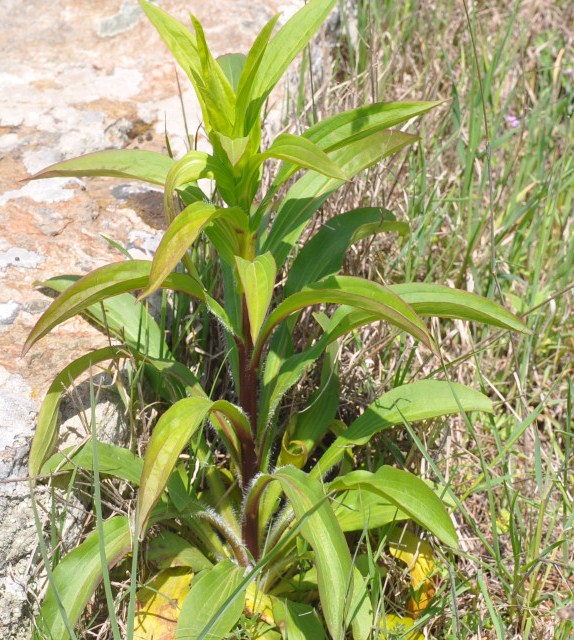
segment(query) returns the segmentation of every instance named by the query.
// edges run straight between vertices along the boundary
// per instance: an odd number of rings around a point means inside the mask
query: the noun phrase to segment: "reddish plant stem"
[[[242,306],[242,317],[243,343],[238,343],[239,359],[239,403],[248,417],[251,427],[251,439],[241,439],[241,469],[242,483],[244,490],[248,488],[259,471],[259,463],[255,443],[255,437],[257,425],[257,394],[258,390],[257,365],[252,366],[251,359],[253,347],[251,336],[249,318],[245,298],[243,295]],[[243,541],[256,562],[259,558],[258,523],[258,513],[248,513],[242,525],[242,535]]]

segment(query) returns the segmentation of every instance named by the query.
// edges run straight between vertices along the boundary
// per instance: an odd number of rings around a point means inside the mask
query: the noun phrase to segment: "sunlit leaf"
[[[105,176],[139,180],[164,186],[169,171],[175,162],[168,156],[155,152],[140,150],[107,150],[88,154],[52,165],[29,178],[29,180],[57,177],[72,177]]]
[[[273,612],[276,623],[282,632],[282,637],[291,640],[326,640],[327,636],[316,610],[310,605],[286,599],[274,598]]]
[[[64,558],[53,571],[54,585],[49,587],[45,597],[37,619],[38,628],[51,640],[66,640],[70,637],[60,613],[55,593],[57,593],[71,624],[75,625],[103,577],[100,553],[100,544],[97,532],[94,532]],[[131,533],[128,518],[116,516],[103,523],[105,553],[110,568],[131,550]]]
[[[363,491],[359,488],[338,493],[332,502],[332,508],[343,531],[363,531],[380,527],[393,522],[408,519],[408,515],[399,510],[397,506],[376,493],[368,491]]]
[[[164,569],[145,586],[139,589],[136,596],[136,610],[133,640],[173,640],[182,604],[190,590],[190,585],[193,575],[187,567]]]
[[[366,444],[373,435],[394,425],[439,417],[461,412],[480,411],[492,413],[492,402],[481,393],[460,384],[436,380],[423,380],[397,387],[383,395],[370,405],[329,448],[316,465],[313,474],[326,473],[331,467],[342,459],[345,449],[351,446],[360,446]]]
[[[269,307],[275,285],[276,267],[272,255],[268,253],[256,257],[252,262],[237,256],[236,261],[237,272],[244,292],[249,317],[251,337],[255,344]]]
[[[211,568],[212,564],[204,555],[200,550],[193,546],[189,541],[174,533],[168,530],[162,530],[157,537],[155,537],[148,543],[147,548],[146,559],[155,566],[160,569],[165,569],[177,567],[185,567],[189,568],[196,573]]]
[[[328,490],[346,490],[359,488],[363,491],[372,491],[383,497],[416,522],[431,532],[447,545],[454,547],[458,545],[457,535],[449,516],[442,502],[434,492],[419,477],[405,471],[388,466],[383,466],[374,473],[360,470],[351,472],[337,478],[328,485]]]
[[[27,352],[33,344],[52,330],[55,326],[85,310],[92,305],[112,296],[143,288],[147,286],[152,263],[149,261],[132,260],[105,265],[91,272],[77,281],[56,298],[47,310],[40,318],[30,333],[23,348],[23,355]],[[203,288],[197,281],[183,274],[171,274],[162,282],[162,287],[181,291],[191,296],[201,300],[205,299]]]
[[[343,533],[319,483],[300,470],[290,467],[283,467],[273,475],[280,483],[301,525],[301,533],[313,548],[317,570],[318,587],[324,617],[332,638],[338,640],[344,639],[344,623],[347,604],[352,593],[352,567],[350,554]]]
[[[407,632],[414,627],[414,621],[412,618],[408,617],[399,616],[395,614],[386,614],[380,622],[379,627],[382,633],[381,640],[394,640],[395,638],[403,640],[424,640],[424,635],[418,631]]]
[[[194,579],[191,589],[183,604],[177,627],[175,639],[180,640],[220,639],[225,637],[236,623],[243,612],[245,600],[245,588],[239,588],[242,582],[244,570],[228,560],[220,562],[211,569],[200,574]]]
[[[246,58],[245,54],[235,53],[220,55],[216,60],[232,88],[236,93],[237,91],[241,74],[245,65]]]

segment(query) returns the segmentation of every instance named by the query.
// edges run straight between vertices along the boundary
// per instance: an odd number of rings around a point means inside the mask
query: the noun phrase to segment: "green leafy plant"
[[[81,469],[122,479],[138,488],[135,519],[117,515],[105,521],[55,567],[37,622],[39,638],[68,639],[102,578],[109,592],[108,568],[137,552],[143,541],[150,567],[138,578],[149,586],[130,596],[127,637],[151,638],[159,616],[148,593],[161,591],[172,606],[169,636],[179,639],[224,638],[235,628],[258,638],[368,638],[379,621],[370,603],[370,579],[355,566],[357,532],[368,532],[410,519],[431,533],[446,547],[457,547],[457,535],[437,490],[406,470],[384,466],[369,472],[354,463],[352,452],[388,427],[460,412],[492,411],[489,399],[477,391],[448,381],[423,380],[389,390],[347,426],[336,418],[340,401],[337,355],[339,339],[365,324],[383,320],[435,353],[438,349],[421,315],[473,320],[520,332],[526,327],[498,304],[465,292],[433,284],[385,285],[340,273],[348,246],[369,235],[408,229],[382,208],[366,208],[340,213],[309,239],[304,229],[328,196],[373,164],[415,142],[417,136],[392,129],[438,105],[427,102],[372,104],[325,119],[298,136],[283,133],[262,150],[262,110],[270,92],[331,11],[336,0],[312,0],[274,34],[277,16],[264,27],[247,55],[231,54],[215,59],[208,48],[201,25],[192,17],[193,33],[150,2],[140,4],[191,81],[198,97],[213,153],[192,150],[180,159],[140,150],[101,151],[52,166],[33,177],[106,176],[134,179],[162,185],[168,226],[153,261],[127,260],[107,265],[83,277],[60,277],[43,284],[60,293],[29,334],[25,351],[65,320],[81,312],[116,336],[120,344],[92,352],[71,363],[55,379],[42,406],[30,456],[30,475]],[[91,441],[79,449],[56,452],[58,406],[68,384],[97,363],[122,357],[137,365],[168,406],[155,426],[142,459],[125,448]],[[167,344],[162,327],[149,314],[143,300],[160,288],[192,302],[225,336],[227,395],[216,399]],[[290,413],[284,405],[290,391],[315,366],[321,378],[306,407]],[[206,237],[212,250],[209,275],[193,246]],[[262,189],[263,166],[272,159],[281,162],[267,191]],[[293,333],[302,317],[310,327],[304,339],[294,340]],[[213,181],[215,193],[205,194],[197,182],[205,177]]]

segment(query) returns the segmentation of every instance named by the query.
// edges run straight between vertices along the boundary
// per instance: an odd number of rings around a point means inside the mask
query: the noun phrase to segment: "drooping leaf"
[[[325,473],[342,459],[345,449],[351,446],[361,446],[367,443],[373,435],[394,425],[439,417],[461,412],[480,411],[492,413],[492,402],[481,393],[457,383],[435,380],[422,380],[398,387],[388,392],[369,405],[362,415],[354,421],[344,433],[338,437],[321,458],[311,474],[318,475]]]
[[[143,465],[143,460],[125,448],[101,442],[97,442],[98,469],[100,474],[108,475],[125,480],[137,486],[139,482]],[[88,441],[78,449],[75,447],[71,447],[52,456],[42,465],[41,474],[48,474],[58,471],[65,471],[79,469],[93,471],[93,443]]]
[[[228,560],[219,563],[209,570],[201,573],[194,579],[190,591],[183,604],[177,626],[175,640],[194,640],[207,639],[214,640],[224,638],[237,622],[242,613],[245,600],[245,588],[239,588],[242,582],[244,570]]]
[[[169,171],[175,162],[168,156],[155,152],[140,150],[107,150],[87,154],[79,157],[54,164],[29,178],[31,180],[58,177],[73,177],[106,176],[145,181],[153,184],[164,185]]]
[[[164,194],[164,204],[165,214],[168,225],[174,220],[176,213],[173,195],[176,189],[185,185],[196,181],[201,178],[213,178],[214,163],[214,159],[205,152],[192,150],[179,160],[173,164],[166,176]]]
[[[69,635],[58,608],[56,591],[71,624],[75,625],[102,578],[102,571],[98,533],[94,531],[86,540],[65,556],[53,572],[54,582],[48,589],[37,619],[39,630],[52,640],[69,640]],[[110,568],[131,550],[131,534],[128,517],[115,516],[103,523],[105,553]]]
[[[388,287],[414,308],[420,315],[462,319],[479,322],[523,333],[530,333],[528,327],[519,319],[496,302],[475,294],[441,285],[425,283],[408,283],[393,285]]]
[[[84,315],[131,348],[144,353],[152,358],[169,359],[173,357],[165,340],[160,327],[146,308],[146,304],[136,302],[133,295],[126,293],[102,301],[89,307],[84,311]],[[54,277],[42,282],[38,286],[51,289],[60,293],[67,289],[71,284],[79,280],[81,276],[70,276]]]
[[[364,491],[372,491],[383,497],[416,522],[428,530],[447,545],[454,547],[458,546],[456,531],[442,502],[423,480],[408,472],[388,466],[383,466],[374,473],[366,471],[353,471],[343,476],[339,477],[329,484],[329,490],[346,490],[359,488]]]
[[[257,348],[261,348],[263,342],[276,325],[290,315],[308,306],[323,303],[333,303],[351,306],[357,309],[371,312],[377,315],[379,320],[385,320],[401,329],[406,331],[424,343],[429,349],[434,349],[433,341],[426,327],[410,307],[397,296],[386,288],[376,283],[360,278],[348,276],[332,276],[326,279],[308,286],[303,290],[293,294],[285,300],[270,314],[262,328],[258,342]]]
[[[359,488],[338,493],[332,503],[332,507],[341,527],[344,532],[353,531],[363,531],[380,527],[393,522],[408,519],[408,515],[399,510],[395,504],[373,492],[363,491]]]
[[[316,145],[305,137],[285,133],[277,136],[270,147],[256,158],[258,162],[262,162],[266,159],[273,158],[288,162],[298,167],[305,168],[319,173],[326,176],[344,181],[347,179],[346,175],[339,165],[335,162],[324,152]]]
[[[290,467],[283,467],[273,475],[280,483],[295,513],[296,518],[301,524],[301,533],[311,546],[315,555],[319,593],[324,617],[331,636],[335,640],[343,640],[345,632],[344,627],[345,615],[352,592],[352,568],[351,557],[343,534],[319,483],[300,470]]]
[[[268,253],[256,257],[253,261],[249,261],[237,256],[235,260],[238,274],[244,292],[250,323],[251,340],[255,343],[271,302],[276,276],[276,267],[272,255]]]
[[[348,249],[352,244],[369,235],[384,232],[392,231],[404,234],[408,232],[408,224],[396,221],[395,217],[388,211],[377,207],[369,207],[346,212],[326,221],[316,235],[304,245],[291,265],[285,287],[285,295],[287,296],[300,290],[308,284],[339,272],[342,266],[345,254]]]
[[[31,447],[28,466],[30,475],[35,476],[39,474],[44,463],[52,451],[58,435],[57,426],[58,413],[62,397],[69,385],[81,374],[96,364],[100,362],[117,358],[125,357],[126,351],[120,347],[106,347],[80,357],[65,367],[54,379],[41,405],[38,417],[37,425]]]
[[[193,573],[186,567],[164,569],[150,582],[138,590],[136,597],[136,611],[133,640],[173,640],[182,605],[190,590],[190,585]]]
[[[55,299],[48,309],[40,318],[30,333],[23,348],[23,355],[27,352],[33,344],[62,322],[84,311],[92,305],[112,296],[143,288],[147,286],[152,263],[138,259],[106,265],[91,272],[73,284]],[[201,300],[205,299],[203,288],[199,283],[190,277],[183,274],[172,274],[162,283],[162,287],[181,291]]]

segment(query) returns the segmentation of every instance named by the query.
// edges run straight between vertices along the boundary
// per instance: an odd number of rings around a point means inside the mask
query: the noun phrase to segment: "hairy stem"
[[[243,317],[242,330],[244,341],[238,345],[239,353],[239,373],[240,377],[239,384],[239,403],[249,419],[251,427],[251,439],[241,439],[241,469],[242,483],[244,490],[249,487],[259,470],[259,464],[255,442],[255,437],[257,426],[257,365],[253,366],[251,362],[251,354],[253,347],[251,336],[249,319],[245,297],[243,296],[242,304],[243,308],[242,313]],[[242,527],[242,535],[244,543],[256,562],[259,557],[258,530],[258,513],[251,513],[244,520]]]

